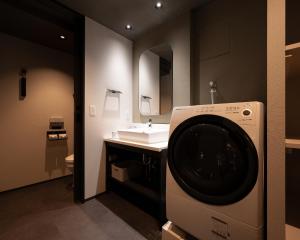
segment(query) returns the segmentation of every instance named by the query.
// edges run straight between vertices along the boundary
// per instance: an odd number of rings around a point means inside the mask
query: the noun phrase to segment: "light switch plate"
[[[89,114],[91,117],[95,117],[96,115],[96,106],[94,105],[89,105]]]

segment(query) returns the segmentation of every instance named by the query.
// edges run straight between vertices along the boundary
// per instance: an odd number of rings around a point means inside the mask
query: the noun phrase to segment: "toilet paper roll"
[[[67,139],[67,134],[59,134],[59,139],[64,140],[62,139]]]
[[[58,140],[58,135],[56,134],[49,134],[48,137],[49,140]]]

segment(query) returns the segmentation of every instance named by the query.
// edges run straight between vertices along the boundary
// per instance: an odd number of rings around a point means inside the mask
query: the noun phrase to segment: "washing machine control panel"
[[[198,107],[194,109],[195,114],[215,114],[222,113],[227,115],[232,115],[232,116],[236,115],[240,117],[245,118],[251,119],[252,115],[253,115],[253,111],[252,107],[248,105],[242,106],[232,105],[224,107],[225,106],[211,105],[207,105],[203,106],[198,106]]]
[[[204,114],[222,116],[239,124],[246,130],[250,131],[249,128],[255,128],[259,122],[260,117],[263,112],[259,109],[262,109],[260,105],[262,103],[254,102],[246,102],[242,103],[236,103],[205,105],[192,106],[182,107],[176,107],[173,112],[176,120],[175,122],[173,119],[172,128],[170,128],[170,133],[180,123],[188,118],[199,115],[206,115]]]

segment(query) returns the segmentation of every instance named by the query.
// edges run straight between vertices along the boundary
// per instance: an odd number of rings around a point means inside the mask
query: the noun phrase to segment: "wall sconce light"
[[[24,100],[26,96],[26,78],[27,70],[25,69],[21,69],[20,73],[19,76],[20,74],[19,87],[19,96],[20,100]]]

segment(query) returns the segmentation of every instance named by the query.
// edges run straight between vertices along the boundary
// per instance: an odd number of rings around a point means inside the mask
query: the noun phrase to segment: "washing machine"
[[[258,102],[236,103],[192,106],[186,107],[176,107],[173,111],[170,124],[170,137],[168,147],[168,159],[166,179],[166,202],[167,218],[177,226],[199,239],[204,240],[262,240],[264,235],[264,153],[263,104]]]

